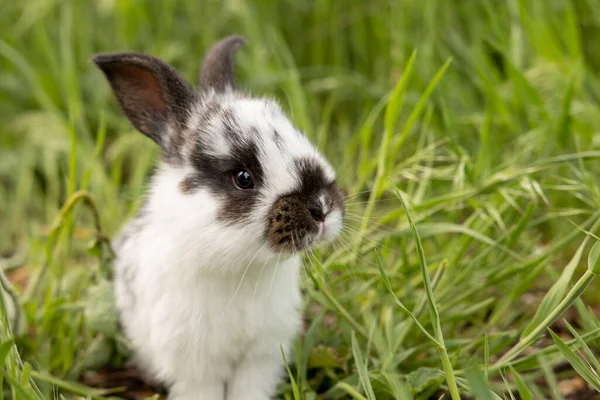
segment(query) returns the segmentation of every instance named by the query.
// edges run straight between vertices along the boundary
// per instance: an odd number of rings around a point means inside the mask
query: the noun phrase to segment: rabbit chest
[[[166,245],[155,244],[142,252],[132,249],[127,254],[138,254],[135,261],[123,259],[117,269],[117,303],[121,312],[122,322],[127,334],[136,346],[137,356],[157,374],[167,380],[174,374],[193,372],[198,375],[214,374],[217,378],[226,379],[238,360],[251,354],[273,356],[289,348],[291,338],[297,333],[301,323],[300,315],[301,299],[298,280],[301,260],[295,257],[273,263],[252,263],[240,274],[201,273],[196,275],[181,273],[192,268],[188,265],[180,265],[189,261],[178,258],[176,254],[165,254]],[[128,277],[128,271],[134,268],[136,272]]]

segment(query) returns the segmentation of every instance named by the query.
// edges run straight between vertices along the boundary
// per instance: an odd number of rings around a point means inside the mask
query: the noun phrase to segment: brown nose
[[[321,206],[319,205],[320,206],[315,206],[310,208],[309,211],[314,220],[318,222],[322,222],[325,220],[325,216],[326,216]]]

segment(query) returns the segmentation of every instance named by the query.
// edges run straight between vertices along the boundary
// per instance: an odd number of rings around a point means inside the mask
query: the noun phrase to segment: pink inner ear
[[[119,73],[121,84],[130,99],[134,100],[140,106],[150,108],[153,112],[162,113],[166,113],[166,103],[163,98],[162,93],[162,89],[157,79],[148,71],[135,66],[122,66]]]

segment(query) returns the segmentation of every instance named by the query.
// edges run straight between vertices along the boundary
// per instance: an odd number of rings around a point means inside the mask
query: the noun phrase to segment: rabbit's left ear
[[[113,92],[125,114],[137,130],[154,140],[166,151],[172,139],[168,136],[175,134],[182,129],[196,95],[193,87],[168,64],[152,56],[136,53],[97,54],[92,60],[102,71],[111,85]]]
[[[200,73],[200,86],[203,91],[212,89],[217,92],[222,92],[228,89],[234,90],[237,88],[235,74],[235,52],[242,46],[246,44],[245,39],[240,36],[229,36],[216,43],[207,53],[203,61]]]

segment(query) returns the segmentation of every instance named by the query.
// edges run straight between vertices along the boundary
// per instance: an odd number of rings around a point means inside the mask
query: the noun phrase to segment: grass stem
[[[406,213],[409,224],[413,233],[416,244],[421,272],[429,305],[435,336],[439,345],[438,349],[446,378],[447,385],[453,400],[461,400],[452,365],[449,358],[442,331],[440,317],[436,304],[431,282],[428,271],[427,263],[419,234],[406,203],[398,188],[394,186],[396,195],[400,201]]]

